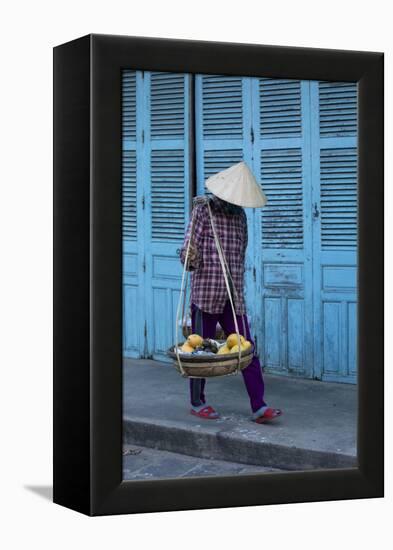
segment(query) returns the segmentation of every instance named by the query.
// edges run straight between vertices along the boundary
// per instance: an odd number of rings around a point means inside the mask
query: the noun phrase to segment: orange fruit
[[[181,350],[186,353],[192,353],[194,350],[195,349],[186,342],[181,346]]]
[[[228,336],[226,343],[229,349],[232,349],[232,347],[238,344],[238,337],[236,333],[233,333]],[[245,340],[243,336],[241,334],[240,336],[240,341],[242,344]]]
[[[202,345],[203,339],[200,335],[196,334],[192,334],[188,336],[186,343],[194,348],[195,348]]]

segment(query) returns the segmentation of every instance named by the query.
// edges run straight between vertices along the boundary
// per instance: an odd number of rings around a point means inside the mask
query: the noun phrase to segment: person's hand
[[[189,252],[189,256],[188,256],[190,265],[194,265],[197,261],[198,257],[198,251],[195,246],[191,245],[190,244]]]
[[[199,268],[200,264],[200,256],[199,252],[197,248],[191,244],[189,249],[187,265],[187,270],[189,271],[193,271]]]

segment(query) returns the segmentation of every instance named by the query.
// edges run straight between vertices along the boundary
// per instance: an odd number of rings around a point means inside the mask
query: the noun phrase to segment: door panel
[[[280,298],[264,297],[263,301],[264,311],[264,332],[265,336],[264,345],[264,353],[265,361],[276,368],[279,369],[282,362],[282,348],[281,344],[282,324],[283,317],[281,313],[282,302]]]
[[[124,316],[123,325],[124,355],[132,357],[154,357],[166,360],[165,350],[174,342],[174,305],[179,296],[181,269],[177,251],[182,242],[189,211],[191,177],[190,172],[190,75],[172,73],[132,71],[123,72],[123,270]]]
[[[191,76],[183,74],[158,72],[145,73],[145,98],[144,123],[145,132],[144,155],[145,208],[145,222],[144,231],[146,239],[145,255],[146,277],[146,290],[147,354],[157,359],[168,361],[165,351],[174,343],[176,310],[181,281],[182,267],[177,252],[183,241],[185,229],[189,216],[191,179],[190,124],[190,95]]]
[[[253,146],[254,172],[268,199],[267,206],[255,211],[255,248],[253,252],[256,270],[255,291],[257,307],[257,332],[260,336],[259,352],[266,371],[277,374],[311,377],[313,373],[312,348],[312,279],[310,211],[311,207],[310,178],[309,104],[309,83],[292,80],[261,79],[253,79],[252,90],[253,112],[253,126],[255,130],[255,140]],[[271,308],[272,300],[275,305],[275,320],[272,319]],[[276,328],[273,335],[269,327],[272,322]],[[273,337],[277,339],[274,345],[269,340]],[[275,354],[270,353],[273,345]]]
[[[355,383],[356,378],[357,319],[356,314],[357,286],[357,178],[356,115],[357,94],[356,83],[311,82],[312,119],[311,124],[313,171],[313,259],[314,281],[314,327],[315,376],[323,380]]]
[[[288,312],[287,310],[288,326],[288,340],[291,344],[288,348],[288,370],[292,372],[296,371],[300,372],[304,370],[305,358],[305,328],[304,321],[305,317],[304,310],[304,300],[289,298],[287,301]]]
[[[143,221],[138,207],[141,190],[137,184],[140,180],[141,156],[140,146],[141,126],[140,114],[142,110],[137,98],[141,91],[142,77],[141,72],[127,70],[123,72],[122,91],[122,214],[123,252],[123,354],[128,357],[141,357],[144,352],[144,305],[141,299],[144,291],[144,282],[141,270],[141,263],[143,255]]]

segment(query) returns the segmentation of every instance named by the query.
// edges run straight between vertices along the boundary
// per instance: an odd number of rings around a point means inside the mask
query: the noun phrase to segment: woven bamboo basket
[[[181,363],[184,373],[181,372],[175,351],[175,346],[172,346],[167,353],[173,360],[173,364],[180,374],[186,377],[193,378],[205,378],[210,377],[223,376],[237,373],[239,368],[238,358],[238,354],[205,355],[179,354],[181,359]],[[249,348],[242,352],[240,362],[240,370],[244,369],[251,363],[253,355],[253,345]]]

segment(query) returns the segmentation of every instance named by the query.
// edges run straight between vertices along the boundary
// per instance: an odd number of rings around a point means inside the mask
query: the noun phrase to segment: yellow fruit
[[[202,345],[203,339],[200,335],[196,334],[192,334],[188,336],[186,343],[194,348],[195,348]]]
[[[233,333],[228,336],[226,343],[229,349],[232,349],[232,347],[238,344],[238,337],[236,333]],[[240,341],[242,344],[245,340],[244,337],[240,335]]]
[[[181,350],[186,353],[192,353],[194,350],[195,349],[186,342],[181,346]]]
[[[230,349],[225,345],[221,347],[220,347],[217,353],[218,354],[228,354],[230,353]]]
[[[230,353],[238,353],[239,351],[239,347],[238,345],[235,345],[230,349]]]
[[[251,346],[251,342],[247,340],[245,340],[242,345],[242,349],[245,350],[249,349]]]

